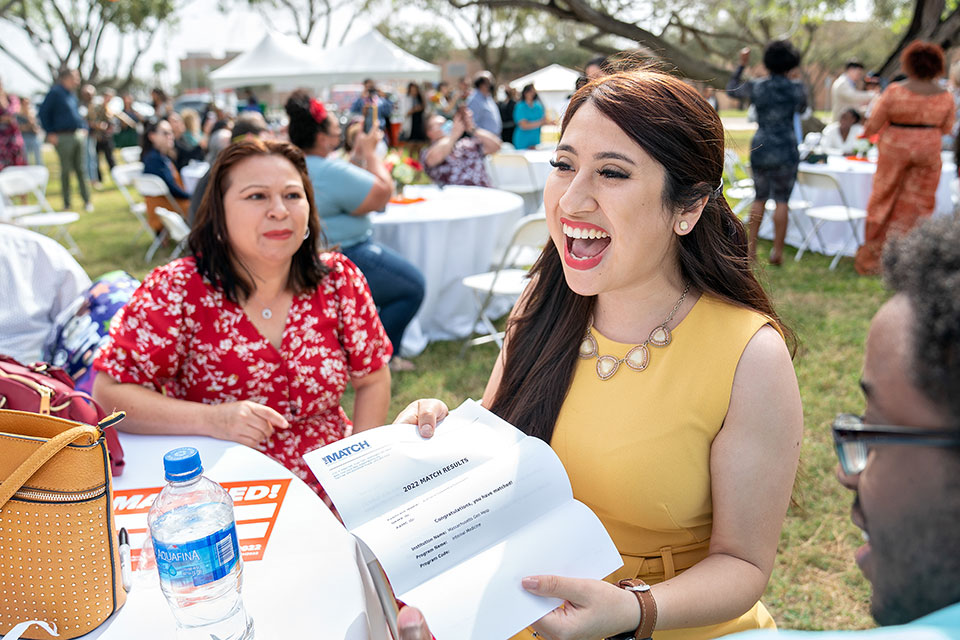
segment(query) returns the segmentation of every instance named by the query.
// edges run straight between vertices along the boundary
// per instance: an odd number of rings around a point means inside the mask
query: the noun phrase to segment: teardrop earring
[[[306,241],[310,236],[310,230],[308,226],[304,235],[303,240]]]

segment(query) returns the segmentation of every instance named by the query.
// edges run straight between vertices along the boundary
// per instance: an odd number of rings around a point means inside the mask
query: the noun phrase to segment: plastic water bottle
[[[169,451],[163,458],[165,477],[168,483],[153,504],[148,515],[148,524],[153,543],[161,588],[176,618],[178,640],[208,640],[213,637],[222,640],[245,640],[253,637],[253,624],[246,614],[240,594],[242,583],[242,565],[231,497],[221,486],[203,476],[199,452],[190,446]]]

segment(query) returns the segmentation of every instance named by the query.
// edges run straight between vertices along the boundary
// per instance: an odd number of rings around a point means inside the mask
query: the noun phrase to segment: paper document
[[[399,599],[422,610],[437,640],[505,640],[561,604],[559,600],[533,596],[520,587],[523,576],[549,574],[583,578],[602,578],[621,567],[621,558],[598,518],[584,505],[574,499],[567,475],[554,451],[540,439],[529,437],[470,399],[448,415],[428,441],[420,437],[414,425],[390,425],[362,432],[304,455],[305,460],[338,509],[346,527],[376,554]]]

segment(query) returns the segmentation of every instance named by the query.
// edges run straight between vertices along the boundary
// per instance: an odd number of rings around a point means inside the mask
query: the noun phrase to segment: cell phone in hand
[[[363,128],[364,133],[368,133],[375,128],[378,121],[377,110],[377,104],[373,102],[364,105],[363,110],[363,117],[364,121]]]

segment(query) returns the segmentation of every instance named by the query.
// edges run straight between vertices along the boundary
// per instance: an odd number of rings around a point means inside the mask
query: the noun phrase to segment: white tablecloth
[[[461,284],[462,277],[490,270],[496,250],[507,244],[512,226],[523,214],[523,199],[518,195],[503,191],[478,187],[451,186],[440,189],[429,187],[406,187],[405,197],[424,197],[424,202],[401,205],[389,204],[385,212],[373,215],[373,239],[399,252],[423,273],[426,283],[425,299],[415,319],[404,333],[402,352],[411,355],[421,352],[429,341],[458,339],[470,335],[477,310],[472,292]]]
[[[876,167],[875,163],[847,159],[842,157],[830,156],[825,164],[800,163],[799,170],[833,176],[838,181],[849,206],[866,210],[869,199]],[[832,256],[836,255],[846,244],[845,255],[853,256],[859,243],[847,243],[853,232],[848,222],[826,222],[821,228],[819,233],[825,246],[821,246],[815,236],[809,249]],[[952,215],[951,182],[957,177],[956,166],[952,160],[952,154],[947,154],[944,158],[939,185],[937,189],[934,216]],[[786,239],[787,243],[793,246],[800,246],[807,232],[812,229],[813,221],[801,211],[791,211],[791,220]],[[835,192],[817,189],[802,188],[797,184],[791,198],[809,200],[814,206],[842,204]],[[768,213],[765,217],[759,233],[760,237],[769,239],[773,237],[773,217]],[[856,223],[858,240],[862,242],[864,235],[864,221],[859,219]]]
[[[202,437],[144,436],[120,434],[127,464],[123,476],[114,479],[114,490],[163,487],[162,456],[167,451],[184,445],[198,448],[207,477],[219,482],[290,479],[260,560],[244,562],[242,598],[248,613],[254,620],[256,638],[342,638],[356,640],[387,640],[386,623],[366,567],[360,560],[360,552],[353,537],[340,524],[313,491],[278,463],[243,445]],[[95,631],[83,638],[165,640],[175,637],[175,620],[160,590],[158,576],[145,571],[134,573],[133,586],[123,607]],[[118,511],[119,496],[114,500],[118,528],[125,525],[136,528],[137,517]],[[131,533],[131,547],[138,550],[146,535]]]

